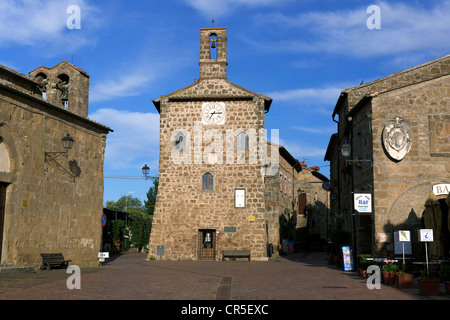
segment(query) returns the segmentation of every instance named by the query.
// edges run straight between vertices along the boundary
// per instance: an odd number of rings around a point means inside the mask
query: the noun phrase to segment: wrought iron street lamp
[[[142,166],[142,172],[146,180],[150,177],[148,176],[150,171],[150,169],[147,165],[146,163],[143,168]]]
[[[76,177],[70,172],[62,165],[57,161],[57,158],[61,155],[65,155],[66,159],[68,158],[68,151],[73,148],[72,147],[74,142],[74,140],[70,135],[68,132],[67,135],[61,139],[62,143],[62,145],[65,151],[50,152],[46,152],[45,149],[45,145],[44,148],[45,160],[46,162],[48,158],[49,159],[53,161],[63,170],[68,174],[74,178]]]
[[[341,147],[341,153],[344,158],[345,158],[346,164],[346,165],[356,163],[356,164],[361,166],[365,163],[368,163],[370,168],[372,165],[372,161],[370,160],[363,160],[357,159],[355,160],[351,159],[347,159],[351,154],[351,145],[346,142],[344,142]]]
[[[53,152],[45,152],[45,156],[47,159],[47,156],[55,155],[56,156],[51,158],[54,160],[57,156],[61,155],[65,155],[67,159],[68,153],[68,151],[73,148],[72,147],[74,142],[74,140],[70,135],[68,132],[67,135],[61,139],[62,141],[62,145],[65,151]]]

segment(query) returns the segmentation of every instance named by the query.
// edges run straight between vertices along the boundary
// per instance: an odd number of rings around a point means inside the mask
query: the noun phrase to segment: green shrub
[[[397,265],[393,263],[387,263],[385,264],[381,267],[382,272],[383,271],[397,272],[399,269]]]

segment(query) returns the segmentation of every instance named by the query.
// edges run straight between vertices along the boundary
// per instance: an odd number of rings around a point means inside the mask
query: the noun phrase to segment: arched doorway
[[[0,260],[1,262],[2,253],[3,235],[4,227],[5,215],[6,199],[6,195],[7,183],[0,182]]]

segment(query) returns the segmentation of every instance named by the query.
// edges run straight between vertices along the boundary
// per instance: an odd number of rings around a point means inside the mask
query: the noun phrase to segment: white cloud
[[[217,0],[213,1],[209,0],[184,0],[188,5],[199,11],[204,15],[212,19],[225,15],[226,15],[235,10],[242,7],[247,7],[251,8],[280,5],[278,4],[283,3],[291,2],[291,0]]]
[[[277,105],[284,105],[289,108],[294,108],[303,112],[311,112],[317,115],[318,114],[329,116],[332,112],[341,92],[345,89],[352,86],[345,83],[342,83],[331,86],[327,86],[315,88],[302,88],[271,92],[267,93],[268,96],[272,98]]]
[[[109,79],[95,83],[93,85],[90,90],[90,101],[93,102],[111,100],[120,97],[126,97],[139,95],[155,77],[151,72],[146,72],[141,69],[133,72],[124,74],[114,79]]]
[[[80,33],[80,30],[69,30],[67,26],[67,21],[72,15],[67,13],[67,8],[71,5],[76,5],[80,7],[81,15],[81,29],[83,29],[83,21],[90,18],[90,13],[96,10],[94,7],[86,4],[84,0],[2,0],[0,3],[0,46],[6,46],[15,44],[32,46],[38,44],[52,44],[69,49],[79,48],[90,41],[86,33]]]
[[[91,115],[90,118],[113,129],[115,131],[108,134],[107,138],[105,162],[105,167],[113,169],[126,169],[134,166],[139,159],[144,159],[149,163],[151,159],[158,158],[159,152],[159,114],[125,111],[104,108],[98,110]]]
[[[371,15],[366,12],[367,7],[360,6],[352,10],[322,11],[307,12],[296,15],[288,15],[277,12],[258,17],[259,21],[284,28],[294,29],[310,37],[310,40],[297,40],[291,36],[287,39],[265,45],[273,50],[280,49],[308,53],[325,52],[333,54],[341,54],[360,57],[368,57],[380,55],[396,54],[421,50],[427,52],[448,52],[449,44],[447,40],[450,29],[450,1],[445,1],[430,8],[412,4],[379,2],[381,22],[381,29],[367,29],[366,21]],[[255,40],[255,46],[259,42]]]
[[[317,126],[313,127],[297,126],[292,129],[300,131],[307,133],[310,133],[316,135],[324,135],[329,136],[337,131],[333,125],[329,127]]]
[[[322,157],[325,155],[326,149],[315,146],[308,145],[300,142],[296,142],[294,143],[280,138],[280,143],[293,157],[298,159],[301,160],[306,157]]]
[[[280,101],[295,101],[299,102],[314,101],[329,103],[336,102],[337,98],[341,92],[345,88],[341,86],[339,87],[332,86],[334,87],[316,88],[307,88],[293,89],[273,92],[266,94],[275,100]]]

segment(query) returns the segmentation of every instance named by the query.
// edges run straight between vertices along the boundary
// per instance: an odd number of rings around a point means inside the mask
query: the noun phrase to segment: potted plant
[[[367,259],[372,257],[372,255],[368,254],[359,254],[357,257],[357,262],[358,264],[357,269],[361,277],[367,277],[366,269],[370,264],[369,260]]]
[[[403,264],[401,270],[398,271],[396,275],[396,285],[398,288],[405,289],[410,289],[414,288],[414,275],[407,272],[405,264]]]
[[[439,275],[441,280],[444,284],[446,291],[447,294],[450,294],[450,265],[441,265],[440,272],[439,270]]]
[[[439,294],[440,280],[436,278],[430,277],[428,276],[426,271],[423,270],[421,273],[421,277],[418,279],[419,285],[419,290],[420,294],[430,296],[438,296]]]
[[[396,276],[396,274],[398,270],[398,266],[393,263],[387,262],[386,264],[381,267],[381,270],[383,278],[385,284],[395,284]]]

